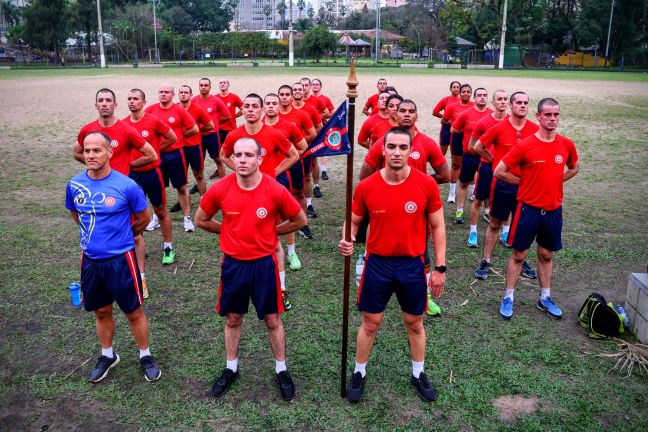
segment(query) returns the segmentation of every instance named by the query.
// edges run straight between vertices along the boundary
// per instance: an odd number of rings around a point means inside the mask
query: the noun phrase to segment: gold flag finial
[[[356,64],[356,57],[357,56],[353,55],[351,60],[351,64],[349,74],[346,82],[348,89],[346,93],[347,98],[357,98],[358,94],[357,89],[356,89],[359,83],[358,79],[357,79],[355,70]]]

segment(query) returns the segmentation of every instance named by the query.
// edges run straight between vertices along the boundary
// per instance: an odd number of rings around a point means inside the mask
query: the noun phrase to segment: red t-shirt
[[[460,102],[448,105],[446,107],[443,114],[442,120],[448,122],[452,124],[459,114],[466,110],[471,108],[474,106],[474,102],[470,101],[467,105],[462,105]]]
[[[371,115],[365,120],[360,129],[358,136],[358,142],[363,142],[367,141],[370,137],[372,128],[378,123],[384,121],[389,121],[389,118],[385,118],[381,117],[378,113]]]
[[[230,113],[231,117],[228,121],[221,126],[221,129],[230,131],[237,128],[236,117],[236,108],[241,108],[243,105],[243,103],[239,96],[233,93],[228,93],[227,97],[220,94],[216,95],[220,100],[224,102]]]
[[[194,119],[198,126],[199,130],[207,124],[212,120],[211,116],[201,106],[197,104],[191,103],[187,111]],[[201,134],[200,132],[189,137],[185,137],[184,142],[184,147],[191,147],[199,145],[201,142]],[[214,121],[217,130],[217,121]]]
[[[293,108],[301,111],[307,114],[315,127],[319,124],[322,123],[321,117],[315,108],[307,104],[305,104],[300,108],[298,108],[293,106]]]
[[[557,134],[552,142],[546,142],[541,140],[534,134],[521,142],[503,157],[502,162],[508,166],[511,171],[515,168],[519,173],[520,181],[517,196],[518,201],[534,207],[553,211],[562,205],[563,197],[563,177],[565,165],[570,168],[574,167],[579,158],[573,141],[561,135]]]
[[[459,103],[460,98],[459,96],[455,97],[450,95],[443,98],[437,103],[433,109],[433,115],[441,115],[441,112],[444,111],[451,105]]]
[[[473,109],[466,110],[456,117],[456,118],[450,127],[463,132],[463,137],[462,144],[464,153],[468,151],[470,138],[471,138],[473,130],[477,122],[485,116],[489,116],[493,111],[489,108],[487,108],[483,111],[477,111],[473,106]]]
[[[279,131],[269,126],[263,124],[262,128],[255,135],[250,135],[245,128],[245,125],[240,126],[229,133],[221,149],[228,158],[234,152],[234,145],[239,138],[248,137],[255,139],[261,147],[260,170],[261,172],[269,175],[274,178],[276,167],[286,158],[286,154],[292,146],[291,142]]]
[[[290,111],[286,114],[280,112],[279,115],[280,119],[282,119],[292,123],[301,131],[302,135],[306,136],[309,129],[314,128],[314,126],[309,116],[304,112],[293,107],[292,107]]]
[[[210,135],[218,132],[219,128],[219,122],[222,117],[227,117],[231,115],[226,105],[221,99],[214,95],[210,95],[205,99],[198,95],[191,99],[192,106],[194,104],[205,110],[214,124],[214,128],[208,132],[201,132],[201,135]]]
[[[220,250],[226,255],[239,260],[252,260],[273,255],[278,238],[276,227],[278,219],[290,219],[296,216],[301,210],[300,204],[295,200],[287,189],[265,174],[258,186],[252,190],[245,190],[238,185],[235,174],[230,174],[210,187],[200,201],[200,208],[211,218],[220,210],[222,214],[222,225],[220,235]]]
[[[273,125],[269,125],[265,122],[266,118],[264,118],[263,121],[266,125],[275,129],[279,131],[294,145],[301,141],[304,137],[298,127],[293,123],[280,118],[279,118],[278,122]]]
[[[161,137],[169,131],[170,127],[160,119],[152,115],[145,113],[143,117],[138,122],[133,122],[130,115],[124,118],[123,121],[140,133],[143,138],[152,145],[155,150],[159,160],[137,168],[132,168],[133,171],[143,172],[148,171],[160,165],[160,145]],[[141,152],[134,148],[131,153],[131,161],[135,160],[143,156]]]
[[[408,165],[423,173],[427,173],[427,162],[435,169],[446,163],[445,157],[442,153],[437,143],[431,138],[419,132],[418,132],[412,141],[412,149],[408,161]],[[384,142],[384,136],[373,144],[365,157],[365,163],[372,168],[377,169],[382,168],[385,162],[382,154]]]
[[[322,94],[319,95],[315,97],[317,97],[322,101],[332,115],[335,110],[335,106],[333,105],[331,99],[326,96]]]
[[[327,108],[325,104],[317,97],[313,97],[311,94],[308,99],[304,99],[304,102],[317,110],[317,112],[321,115]]]
[[[479,140],[486,131],[493,126],[498,123],[509,118],[507,113],[504,118],[500,120],[495,119],[492,115],[483,118],[476,123],[473,129],[472,138]],[[493,149],[492,142],[490,146],[486,147],[492,155]],[[481,162],[485,163],[489,163],[486,159],[482,157]]]
[[[173,104],[168,108],[162,108],[159,103],[157,103],[147,107],[145,111],[161,119],[173,129],[178,140],[163,152],[170,152],[182,148],[184,143],[183,133],[185,129],[191,129],[196,123],[192,116],[181,106],[177,104]]]
[[[108,135],[111,139],[111,144],[113,155],[110,161],[111,168],[127,176],[130,171],[131,152],[133,148],[140,149],[147,142],[137,131],[127,124],[118,119],[111,127],[104,127],[100,125],[99,120],[96,120],[82,127],[78,134],[77,141],[82,148],[85,137],[92,131],[99,131]]]
[[[365,104],[364,108],[369,110],[372,113],[377,113],[379,109],[378,102],[379,97],[379,93],[377,93],[369,97]]]
[[[392,124],[388,119],[387,121],[378,123],[373,126],[370,132],[370,138],[372,143],[374,143],[385,136],[389,130],[396,126],[392,125]]]
[[[528,120],[524,124],[523,128],[519,131],[513,127],[509,119],[501,122],[487,130],[480,139],[483,145],[488,148],[492,143],[494,152],[493,155],[493,169],[495,169],[503,157],[516,145],[522,142],[523,140],[532,135],[538,130],[538,125]],[[515,170],[511,169],[511,173],[517,176],[518,174]]]
[[[379,171],[359,182],[354,192],[352,210],[354,214],[363,217],[368,214],[371,227],[367,241],[367,251],[371,254],[376,254],[382,256],[403,256],[414,257],[424,255],[427,239],[427,232],[428,214],[439,210],[442,206],[438,187],[434,179],[412,168],[408,177],[403,183],[396,185],[391,185],[386,182]]]

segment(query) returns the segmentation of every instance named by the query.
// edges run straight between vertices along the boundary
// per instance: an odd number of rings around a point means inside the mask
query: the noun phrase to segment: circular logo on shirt
[[[265,208],[261,207],[257,209],[256,213],[257,217],[258,217],[261,219],[265,218],[267,216],[268,212]]]
[[[263,157],[266,155],[266,150],[265,148],[261,148],[260,156]]]
[[[85,203],[86,199],[84,195],[80,194],[76,196],[74,200],[75,204],[79,205],[83,205]]]
[[[411,201],[406,202],[404,208],[406,212],[407,213],[412,214],[417,211],[417,206],[415,202]]]
[[[226,105],[228,108],[231,107],[231,103],[229,101]]]
[[[563,162],[563,158],[562,155],[559,154],[555,156],[555,161],[557,164],[561,164]]]
[[[211,107],[210,106],[207,110],[208,113],[211,113],[213,111]]]
[[[410,157],[415,160],[418,160],[420,157],[421,156],[419,152],[417,151],[415,151],[411,153]]]
[[[112,141],[111,139],[111,147],[115,148],[118,147],[119,143],[118,141],[113,139]]]
[[[106,197],[104,203],[105,201],[106,206],[111,207],[115,205],[115,198],[111,197]]]
[[[168,122],[170,123],[174,123],[175,121],[175,117],[172,116],[168,118]]]
[[[148,130],[143,130],[141,134],[142,134],[142,136],[146,138],[147,136],[148,138],[149,134]]]

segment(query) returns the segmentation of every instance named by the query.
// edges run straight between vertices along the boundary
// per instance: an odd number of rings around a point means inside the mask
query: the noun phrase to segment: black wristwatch
[[[444,273],[448,270],[447,269],[446,265],[442,265],[440,266],[436,266],[435,265],[434,270],[440,273]]]

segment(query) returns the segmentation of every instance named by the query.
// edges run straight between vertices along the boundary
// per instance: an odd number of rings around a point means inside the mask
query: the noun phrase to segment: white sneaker
[[[184,220],[184,228],[185,232],[193,232],[195,231],[195,227],[191,219],[191,217],[185,217]]]
[[[151,232],[155,230],[156,228],[160,228],[160,224],[157,215],[153,214],[153,216],[151,218],[149,223],[145,229],[147,231]]]
[[[447,200],[448,203],[455,203],[456,199],[455,197],[455,193],[449,193]]]

